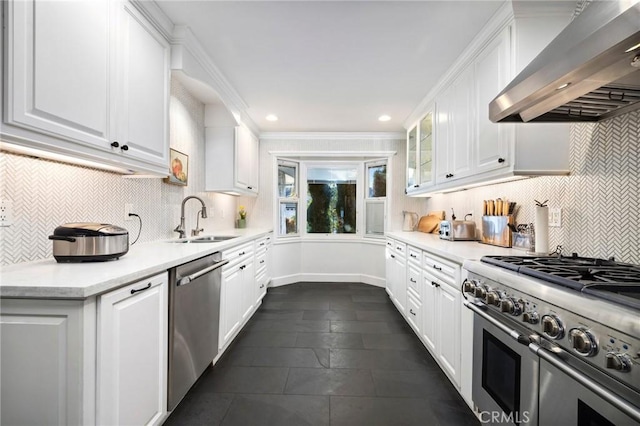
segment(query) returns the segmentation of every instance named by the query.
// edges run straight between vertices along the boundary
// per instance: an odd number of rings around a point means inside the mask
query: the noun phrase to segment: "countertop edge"
[[[0,298],[9,299],[62,299],[79,300],[91,298],[163,272],[171,268],[191,261],[213,253],[222,251],[260,238],[272,232],[272,229],[255,229],[247,228],[236,238],[216,243],[186,244],[192,252],[187,254],[159,260],[157,264],[152,263],[138,270],[120,273],[114,272],[112,277],[83,286],[48,285],[15,285],[11,284],[12,279],[21,274],[31,270],[40,268],[45,272],[56,266],[77,265],[81,264],[66,263],[58,264],[53,258],[0,267],[0,275],[2,279],[0,286]],[[144,256],[145,249],[160,248],[167,249],[174,244],[177,253],[182,243],[175,243],[170,240],[160,240],[131,247],[128,253],[121,259]],[[89,264],[105,267],[117,266],[120,259],[105,262],[98,262]],[[207,235],[238,235],[238,230],[232,231],[217,231]]]

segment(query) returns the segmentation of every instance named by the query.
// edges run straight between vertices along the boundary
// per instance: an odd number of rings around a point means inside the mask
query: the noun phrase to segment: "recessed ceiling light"
[[[561,90],[569,86],[572,83],[565,83],[556,88],[556,90]]]
[[[277,116],[273,114],[270,114],[265,117],[265,118],[267,121],[271,121],[273,122],[278,120],[278,118]]]
[[[391,120],[391,117],[388,115],[381,115],[378,119],[379,121],[384,122]]]
[[[640,48],[640,43],[639,43],[635,45],[626,50],[625,53],[628,53],[639,48]]]

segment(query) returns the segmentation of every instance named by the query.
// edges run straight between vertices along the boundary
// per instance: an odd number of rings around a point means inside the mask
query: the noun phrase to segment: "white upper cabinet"
[[[478,173],[511,166],[511,149],[510,143],[513,139],[513,126],[507,125],[498,125],[489,121],[488,106],[493,99],[511,80],[510,32],[511,28],[507,28],[490,43],[482,52],[474,63],[474,70],[476,78],[475,91],[475,110],[477,110],[475,147],[474,154],[474,164]]]
[[[126,2],[121,5],[119,35],[121,37],[118,67],[118,118],[115,124],[114,132],[122,146],[127,146],[129,155],[146,162],[166,166],[168,162],[168,121],[170,90],[169,62],[170,58],[169,44],[130,3]]]
[[[556,16],[545,13],[525,13],[517,17],[510,4],[505,4],[492,21],[484,28],[437,85],[425,98],[421,105],[431,105],[435,102],[434,137],[433,143],[435,184],[423,186],[408,179],[407,194],[425,196],[443,191],[460,189],[498,181],[538,175],[560,175],[569,173],[569,136],[570,124],[562,123],[543,124],[537,123],[492,123],[488,117],[488,104],[538,52],[570,22],[564,10]],[[408,128],[407,149],[408,153],[407,174],[411,176],[416,168],[413,155],[414,139],[420,141],[419,136],[414,136],[414,119],[434,110],[432,105],[414,111],[406,123]],[[544,8],[545,4],[541,3],[530,7]],[[547,152],[555,152],[552,157]]]
[[[472,96],[474,83],[472,69],[467,67],[436,101],[441,115],[436,125],[436,141],[439,160],[436,165],[436,183],[448,182],[465,177],[471,174],[473,170],[472,160],[473,122],[473,113]],[[445,149],[447,153],[439,153]]]
[[[434,113],[432,108],[407,132],[407,151],[406,192],[408,194],[433,185],[435,181],[434,168],[434,148],[433,144],[434,138]]]
[[[205,187],[206,191],[222,192],[234,195],[258,195],[259,147],[259,139],[252,134],[250,130],[243,125],[233,126],[209,127],[205,128],[206,146],[206,183]]]
[[[7,1],[5,12],[6,46],[4,58],[7,75],[3,93],[5,100],[2,134],[6,140],[20,146],[94,161],[135,171],[167,174],[168,163],[169,45],[129,2],[103,0],[54,2],[41,0]]]
[[[111,27],[114,23],[108,1],[83,2],[79,1],[59,2],[27,0],[8,2],[6,19],[7,31],[7,85],[5,89],[8,100],[6,118],[9,123],[96,146],[109,146],[110,140],[109,118],[113,111],[111,88]]]

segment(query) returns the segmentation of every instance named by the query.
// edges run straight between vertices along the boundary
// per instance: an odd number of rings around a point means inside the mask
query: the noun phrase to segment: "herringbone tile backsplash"
[[[129,179],[113,173],[24,156],[0,152],[0,198],[11,200],[13,204],[13,224],[8,227],[0,227],[0,264],[13,264],[52,257],[52,242],[47,239],[58,225],[69,222],[99,222],[115,224],[129,230],[130,243],[136,237],[139,227],[137,220],[124,221],[124,204],[133,204],[133,212],[139,214],[144,221],[139,241],[144,242],[177,237],[172,231],[179,223],[181,200],[188,195],[198,195],[204,199],[209,208],[209,218],[199,221],[206,231],[232,228],[236,205],[235,197],[204,192],[204,106],[175,80],[172,83],[171,98],[170,146],[189,155],[189,185],[184,187],[167,184],[159,179]],[[198,205],[190,202],[186,207],[186,230],[195,228]]]
[[[571,176],[541,177],[478,188],[456,193],[439,195],[428,200],[425,211],[439,209],[445,210],[449,219],[453,207],[458,218],[462,218],[465,214],[474,211],[475,220],[480,224],[482,200],[503,197],[522,205],[517,218],[518,223],[534,223],[534,200],[549,200],[549,207],[562,207],[562,228],[550,228],[550,249],[562,244],[565,255],[575,252],[582,256],[605,257],[613,256],[618,260],[640,265],[640,112],[636,111],[596,124],[576,124],[572,126],[570,156]]]
[[[204,227],[209,231],[233,227],[236,204],[234,197],[204,192],[203,106],[175,81],[172,87],[171,146],[190,155],[190,174],[188,188],[169,185],[157,179],[126,179],[111,173],[0,152],[0,198],[13,200],[14,225],[0,229],[0,264],[12,264],[51,257],[51,243],[47,238],[58,224],[73,221],[97,221],[115,224],[129,229],[132,240],[137,232],[137,221],[124,221],[124,203],[134,204],[134,211],[143,217],[144,225],[140,241],[150,241],[174,237],[171,231],[179,222],[181,200],[187,195],[197,194],[205,198],[214,217],[205,220]],[[576,252],[582,256],[615,257],[619,260],[640,264],[640,251],[638,240],[640,233],[640,112],[634,112],[597,124],[573,124],[571,139],[571,176],[540,177],[437,196],[420,202],[424,213],[430,210],[445,210],[448,218],[453,207],[459,219],[472,210],[478,223],[483,199],[505,197],[521,205],[518,223],[534,222],[534,199],[549,200],[550,207],[562,207],[562,228],[550,228],[550,248],[561,244],[565,253]],[[196,209],[190,205],[187,216],[187,229],[194,228]]]

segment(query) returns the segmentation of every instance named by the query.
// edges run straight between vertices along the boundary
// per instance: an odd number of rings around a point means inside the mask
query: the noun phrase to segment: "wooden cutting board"
[[[445,211],[432,211],[427,215],[420,218],[417,228],[418,232],[431,233],[439,233],[439,225],[442,220],[444,220],[445,215]]]

